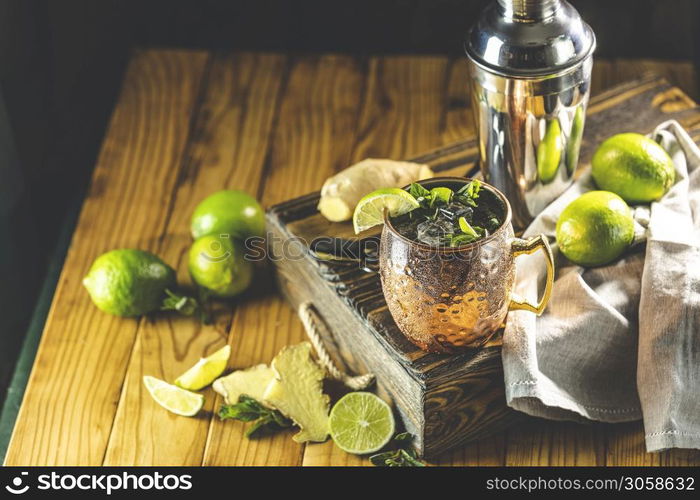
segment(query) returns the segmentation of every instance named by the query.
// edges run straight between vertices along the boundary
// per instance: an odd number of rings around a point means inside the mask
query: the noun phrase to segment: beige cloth
[[[620,260],[607,266],[587,269],[569,263],[554,246],[557,274],[551,301],[542,317],[523,311],[510,312],[504,336],[503,358],[507,403],[513,408],[535,416],[560,420],[594,420],[616,423],[644,418],[647,451],[657,451],[669,448],[700,448],[700,151],[676,121],[668,121],[659,126],[651,136],[672,155],[678,178],[669,193],[649,207],[635,207],[638,243]],[[544,232],[553,243],[557,216],[574,198],[595,187],[588,171],[572,187],[545,209],[524,233],[526,237]],[[532,300],[543,287],[545,269],[543,256],[536,254],[517,258],[518,277],[516,291]]]

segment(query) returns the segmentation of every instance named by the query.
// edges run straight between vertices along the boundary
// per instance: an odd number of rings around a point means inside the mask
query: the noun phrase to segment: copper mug
[[[473,243],[457,247],[434,247],[410,239],[397,232],[386,214],[380,244],[379,267],[383,291],[389,311],[399,328],[410,341],[426,351],[448,353],[463,349],[483,346],[503,324],[509,310],[526,310],[538,315],[543,312],[551,294],[554,276],[553,256],[546,236],[541,235],[525,240],[514,237],[511,206],[505,196],[493,186],[483,183],[479,201],[488,201],[494,209],[500,209],[502,225],[490,235]],[[541,300],[536,305],[512,293],[515,279],[515,258],[522,254],[531,254],[541,249],[545,255],[547,268],[547,279]],[[456,190],[471,180],[466,178],[442,177],[419,182],[428,189],[439,186],[445,186]]]

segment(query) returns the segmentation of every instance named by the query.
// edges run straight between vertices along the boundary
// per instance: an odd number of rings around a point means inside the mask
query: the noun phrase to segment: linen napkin
[[[622,258],[604,267],[585,268],[569,263],[553,244],[557,273],[551,300],[544,314],[538,318],[532,312],[510,311],[504,335],[503,356],[507,403],[513,408],[535,416],[559,420],[596,420],[606,422],[619,422],[644,419],[647,452],[672,448],[700,448],[700,151],[677,121],[668,121],[658,126],[651,136],[670,153],[676,168],[676,183],[664,197],[650,206],[633,207],[636,227],[635,244]],[[562,210],[582,193],[596,188],[588,171],[535,219],[523,237],[544,233],[554,242],[556,221]],[[546,272],[543,256],[535,254],[518,257],[516,291],[534,302],[538,291],[543,289]]]

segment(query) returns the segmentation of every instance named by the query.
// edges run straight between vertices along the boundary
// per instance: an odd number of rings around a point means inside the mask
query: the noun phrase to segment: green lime
[[[170,384],[151,376],[144,376],[143,379],[144,384],[150,394],[157,403],[167,410],[178,415],[185,416],[193,416],[197,414],[203,406],[205,400],[203,395],[191,392]]]
[[[257,200],[245,192],[237,190],[224,190],[215,193],[206,198],[196,207],[191,220],[191,232],[194,239],[209,235],[226,235],[241,240],[254,236],[260,237],[264,235],[265,225],[264,212]]]
[[[358,202],[353,215],[353,225],[356,234],[383,223],[384,211],[388,211],[389,216],[394,217],[402,215],[420,207],[419,202],[408,192],[400,188],[381,188],[366,195]]]
[[[584,194],[569,204],[560,215],[556,228],[556,238],[560,249],[565,256],[574,263],[588,267],[604,265],[618,258],[630,245],[634,236],[634,223],[631,210],[622,198],[608,191],[592,191]]]
[[[231,346],[227,345],[208,357],[200,359],[196,364],[175,380],[175,385],[184,389],[194,391],[199,390],[211,384],[217,378],[221,375],[226,368],[231,352]]]
[[[366,392],[354,392],[346,395],[337,402],[331,411],[329,419],[330,434],[336,445],[346,452],[360,455],[377,452],[385,446],[392,438],[395,428],[395,423],[392,411],[388,404],[374,394]]]
[[[103,311],[118,316],[140,316],[161,308],[167,289],[174,286],[176,282],[176,272],[155,255],[145,251],[129,249],[118,249],[103,254],[95,260],[83,282],[94,304]]]
[[[578,162],[583,134],[585,117],[583,106],[579,105],[576,110],[572,123],[571,130],[567,145],[566,163],[569,174],[574,172]]]
[[[253,264],[244,258],[244,250],[241,244],[232,238],[210,235],[196,239],[189,252],[189,270],[194,281],[200,286],[215,296],[225,298],[232,297],[242,292],[250,285],[253,275]]]
[[[561,131],[558,119],[552,119],[547,122],[545,134],[537,148],[537,168],[539,177],[542,183],[546,183],[550,182],[554,179],[560,164],[562,149]]]
[[[672,160],[663,148],[654,141],[640,134],[632,133],[623,133],[611,137],[602,143],[592,158],[592,174],[598,187],[616,193],[629,203],[645,203],[660,199],[668,191],[675,181],[675,168]]]

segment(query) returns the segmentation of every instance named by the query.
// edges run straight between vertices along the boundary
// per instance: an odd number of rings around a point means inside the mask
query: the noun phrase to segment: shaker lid
[[[508,75],[537,76],[555,73],[577,65],[595,49],[595,37],[593,31],[581,18],[578,12],[565,0],[497,0],[488,5],[470,31],[465,42],[465,50],[472,60],[494,72]]]

